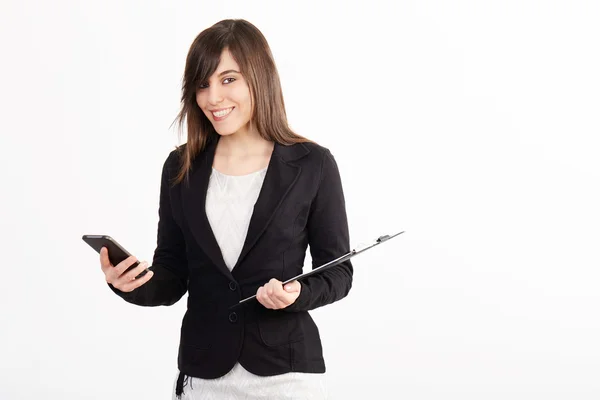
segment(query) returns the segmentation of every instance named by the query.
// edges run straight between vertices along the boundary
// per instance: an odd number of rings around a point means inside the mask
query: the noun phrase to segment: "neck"
[[[232,157],[245,156],[259,153],[263,153],[272,147],[273,142],[270,141],[263,138],[254,130],[241,130],[233,134],[219,137],[218,151],[224,156]]]

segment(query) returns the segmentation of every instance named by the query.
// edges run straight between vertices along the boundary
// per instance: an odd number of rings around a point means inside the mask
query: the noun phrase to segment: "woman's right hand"
[[[134,278],[144,271],[148,266],[147,262],[142,262],[136,267],[125,273],[123,272],[126,270],[138,260],[135,256],[131,256],[114,266],[110,263],[107,248],[103,247],[100,252],[100,258],[101,268],[105,276],[107,282],[117,289],[123,292],[130,292],[144,284],[150,280],[154,274],[154,271],[149,271],[142,277],[136,279]]]

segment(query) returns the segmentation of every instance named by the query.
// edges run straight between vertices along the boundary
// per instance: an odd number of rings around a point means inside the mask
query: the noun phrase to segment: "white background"
[[[170,399],[174,382],[179,329],[187,296],[172,307],[144,308],[128,304],[108,290],[95,252],[80,239],[83,234],[110,234],[143,261],[151,259],[155,244],[161,164],[179,141],[173,121],[179,108],[180,84],[188,48],[199,32],[223,18],[245,18],[257,26],[269,40],[280,72],[290,125],[298,132],[331,149],[342,173],[353,246],[402,229],[407,233],[355,259],[355,285],[346,299],[313,312],[322,334],[332,399],[600,399],[599,245],[600,237],[600,149],[598,144],[600,99],[599,4],[594,1],[333,1],[320,3],[305,1],[2,1],[0,11],[1,209],[2,276],[0,280],[0,399]]]

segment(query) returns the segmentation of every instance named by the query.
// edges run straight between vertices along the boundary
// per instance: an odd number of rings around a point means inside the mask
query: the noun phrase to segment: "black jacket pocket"
[[[265,345],[272,347],[284,345],[304,340],[307,336],[316,336],[311,339],[318,339],[318,333],[313,320],[307,312],[294,313],[290,313],[279,310],[264,309],[260,314],[258,321],[258,326],[261,339]]]

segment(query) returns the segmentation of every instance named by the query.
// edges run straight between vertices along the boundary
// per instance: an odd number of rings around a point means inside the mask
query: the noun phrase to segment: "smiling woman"
[[[292,131],[288,125],[279,75],[268,42],[262,33],[252,24],[244,20],[224,20],[201,32],[195,39],[189,49],[183,80],[182,97],[182,106],[176,121],[182,126],[187,125],[187,145],[182,155],[182,163],[175,182],[180,183],[191,166],[191,161],[202,151],[208,142],[219,136],[231,136],[238,131],[242,134],[237,137],[257,137],[266,141],[289,145],[312,141]],[[223,140],[217,151],[217,159],[229,148],[233,140]],[[271,149],[263,144],[262,154]]]
[[[123,274],[133,259],[110,268],[105,250],[101,262],[111,289],[128,302],[144,306],[172,305],[188,292],[188,308],[182,322],[178,360],[178,376],[174,385],[174,399],[185,394],[188,399],[220,398],[261,399],[327,399],[324,360],[319,331],[308,311],[340,300],[347,295],[352,285],[353,269],[350,260],[303,280],[282,284],[301,273],[308,245],[312,254],[313,268],[349,252],[349,236],[341,178],[334,158],[329,150],[293,132],[288,126],[279,77],[267,41],[255,26],[244,20],[224,20],[201,32],[192,44],[187,57],[182,88],[182,108],[178,116],[180,126],[187,123],[187,143],[171,152],[164,164],[161,184],[157,245],[150,273],[139,279],[132,279],[139,271]],[[257,300],[235,311],[229,309],[242,299],[255,294]]]

